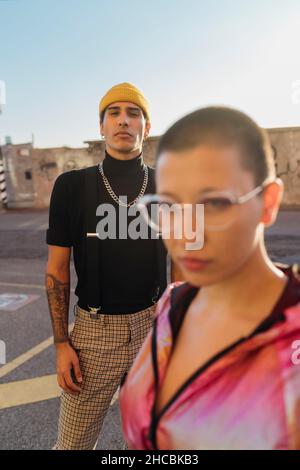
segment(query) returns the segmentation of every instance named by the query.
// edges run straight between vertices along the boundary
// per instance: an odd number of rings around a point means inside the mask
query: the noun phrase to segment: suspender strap
[[[101,242],[97,236],[87,236],[88,233],[92,234],[96,234],[96,227],[97,223],[96,210],[100,202],[100,182],[98,176],[98,168],[94,166],[85,169],[85,186],[84,190],[85,198],[85,229],[84,236],[86,237],[85,244],[85,259],[87,290],[87,302],[88,306],[93,313],[101,309],[101,290],[100,267],[100,254]]]
[[[88,306],[93,313],[101,310],[101,292],[100,263],[101,241],[95,234],[97,223],[96,210],[101,201],[101,185],[99,179],[98,170],[97,166],[85,168],[85,176],[84,180],[85,184],[84,190],[85,198],[85,230],[84,235],[86,239],[84,244],[85,248],[85,261],[87,289],[87,302]],[[170,280],[170,256],[168,255],[162,239],[158,239],[156,244],[157,262],[157,289],[152,300],[155,301],[160,298]],[[87,234],[94,234],[94,236],[87,236]]]

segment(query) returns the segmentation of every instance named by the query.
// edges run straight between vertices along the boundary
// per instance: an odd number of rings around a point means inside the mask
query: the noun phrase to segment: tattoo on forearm
[[[54,339],[54,343],[64,342],[68,340],[68,313],[69,309],[70,289],[70,283],[61,281],[51,274],[46,273],[46,286],[48,301],[50,312],[53,330]]]

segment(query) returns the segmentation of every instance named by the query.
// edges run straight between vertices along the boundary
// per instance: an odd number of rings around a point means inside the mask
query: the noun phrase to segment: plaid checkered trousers
[[[58,428],[58,438],[53,450],[89,450],[96,447],[103,421],[108,410],[112,399],[126,373],[128,372],[135,358],[152,326],[155,315],[156,303],[148,308],[131,314],[108,314],[102,313],[93,316],[87,311],[75,305],[75,324],[70,336],[71,342],[78,355],[83,379],[81,386],[81,392],[76,396],[63,391],[61,397],[60,412]]]

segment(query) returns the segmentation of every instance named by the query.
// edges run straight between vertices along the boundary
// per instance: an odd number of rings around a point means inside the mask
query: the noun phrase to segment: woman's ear
[[[284,186],[283,182],[280,178],[276,178],[274,182],[270,183],[265,189],[263,193],[263,202],[264,200],[263,211],[261,221],[266,227],[271,226],[275,222],[280,206],[283,194]]]

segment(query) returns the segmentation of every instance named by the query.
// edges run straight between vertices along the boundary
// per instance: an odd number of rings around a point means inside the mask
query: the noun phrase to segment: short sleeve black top
[[[157,291],[158,281],[159,263],[166,263],[166,251],[163,251],[163,258],[157,257],[157,244],[163,241],[151,238],[127,239],[109,239],[101,240],[100,268],[102,311],[106,313],[133,313],[148,307],[152,304],[152,299]],[[73,247],[73,257],[78,280],[75,292],[78,298],[78,305],[87,310],[87,281],[85,273],[84,245],[85,241],[85,226],[84,222],[85,198],[83,193],[84,183],[84,168],[63,173],[55,181],[51,196],[49,214],[49,225],[46,238],[47,244],[65,247]],[[142,153],[136,158],[129,160],[117,160],[106,152],[103,162],[103,170],[113,190],[118,197],[126,195],[128,202],[132,201],[139,193],[143,183],[144,175],[144,165]],[[114,204],[118,211],[118,205],[112,198],[105,187],[100,172],[95,172],[101,186],[101,203]],[[148,167],[149,177],[145,193],[155,193],[154,169]]]

